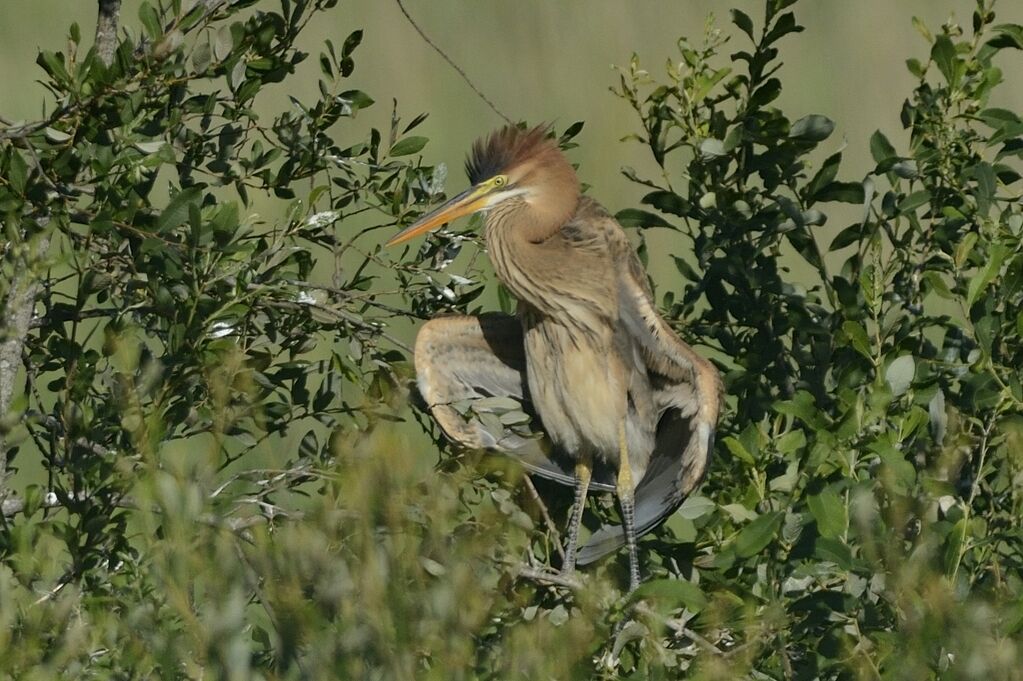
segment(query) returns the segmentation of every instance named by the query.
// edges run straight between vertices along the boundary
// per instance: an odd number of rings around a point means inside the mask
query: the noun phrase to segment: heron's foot
[[[575,574],[555,571],[541,568],[536,568],[529,566],[520,566],[517,571],[517,577],[528,579],[541,584],[557,586],[573,590],[579,590],[583,588],[583,584]]]

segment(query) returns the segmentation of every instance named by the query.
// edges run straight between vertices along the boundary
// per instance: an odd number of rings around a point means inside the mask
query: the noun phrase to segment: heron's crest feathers
[[[471,183],[475,185],[500,173],[505,173],[528,160],[552,157],[561,160],[561,153],[555,140],[549,137],[551,127],[545,123],[530,129],[523,129],[513,126],[507,126],[475,142],[466,163],[465,169]]]

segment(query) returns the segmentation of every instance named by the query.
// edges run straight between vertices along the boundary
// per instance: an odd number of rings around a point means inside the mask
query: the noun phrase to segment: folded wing
[[[701,481],[709,466],[722,394],[720,378],[716,368],[680,339],[658,314],[642,266],[618,224],[609,217],[604,220],[610,248],[617,263],[620,321],[634,341],[639,344],[654,390],[654,402],[659,415],[655,447],[646,472],[636,488],[636,535],[641,536],[665,521]],[[597,530],[579,551],[576,563],[583,565],[594,561],[626,544],[624,530],[620,525],[605,525]]]

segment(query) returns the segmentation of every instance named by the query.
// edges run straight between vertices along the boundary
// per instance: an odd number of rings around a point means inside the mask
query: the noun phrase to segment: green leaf
[[[911,159],[904,159],[896,162],[891,166],[891,172],[901,179],[914,179],[919,176],[919,170],[915,160]]]
[[[924,280],[928,283],[930,287],[938,296],[947,300],[951,300],[954,296],[946,283],[940,272],[932,270],[927,270],[923,275]]]
[[[833,121],[825,116],[817,114],[812,114],[797,120],[792,126],[789,133],[789,138],[816,143],[828,138],[834,130],[835,125]]]
[[[932,197],[929,191],[925,190],[919,190],[906,197],[899,203],[897,208],[900,213],[908,213],[913,211],[921,206],[929,203]]]
[[[985,162],[980,162],[973,168],[971,173],[976,184],[973,193],[977,203],[978,212],[983,216],[987,216],[990,210],[997,188],[997,181],[994,170],[991,165]]]
[[[355,30],[344,41],[341,52],[342,58],[348,57],[362,41],[363,37],[363,30]]]
[[[212,61],[213,55],[212,49],[209,42],[203,41],[198,44],[193,52],[192,59],[193,68],[196,73],[201,74],[205,72],[209,67]]]
[[[693,520],[702,517],[714,511],[717,507],[717,503],[706,497],[695,495],[689,495],[675,513],[684,519]]]
[[[229,57],[234,46],[233,37],[229,28],[225,26],[219,29],[214,40],[213,47],[213,53],[215,58],[218,62],[222,62]]]
[[[954,87],[957,83],[958,79],[957,74],[957,65],[959,62],[955,47],[948,35],[939,35],[935,40],[931,52],[931,57],[949,84]]]
[[[160,20],[156,11],[148,1],[144,0],[140,6],[138,12],[138,16],[150,39],[155,42],[163,33]]]
[[[747,14],[737,9],[730,9],[733,23],[749,37],[750,39],[755,41],[753,21]]]
[[[784,518],[784,514],[778,511],[762,514],[741,530],[734,540],[733,545],[738,556],[744,558],[748,558],[759,553],[767,547],[776,536]]]
[[[677,256],[672,256],[672,259],[681,276],[688,281],[697,282],[701,280],[701,276],[696,271],[686,260]]]
[[[858,322],[849,320],[843,323],[842,327],[842,331],[855,350],[869,360],[874,361],[873,353],[867,333],[863,326]]]
[[[860,223],[856,223],[845,228],[837,234],[829,246],[829,251],[835,251],[860,241],[864,226]]]
[[[1023,415],[1016,414],[1005,417],[999,420],[997,427],[998,431],[1004,436],[1007,450],[1015,454],[1015,461],[1018,463],[1021,456],[1023,456]]]
[[[971,256],[973,249],[979,238],[977,233],[971,231],[964,236],[963,239],[956,248],[954,254],[954,263],[957,268],[962,268]]]
[[[391,147],[390,154],[393,158],[417,153],[423,149],[430,139],[424,136],[410,136],[402,139],[397,142]]]
[[[682,217],[688,216],[690,210],[688,201],[674,192],[664,191],[655,191],[649,193],[642,198],[641,202],[654,207],[660,211]]]
[[[822,189],[815,198],[817,201],[826,202],[839,202],[857,204],[862,204],[864,201],[865,193],[863,184],[858,182],[831,182]]]
[[[935,443],[939,445],[943,443],[944,437],[947,429],[948,417],[946,410],[944,394],[943,390],[939,388],[928,404],[928,416],[931,433]]]
[[[800,450],[806,446],[807,440],[804,431],[800,429],[790,431],[779,437],[776,443],[776,448],[779,453],[784,454],[789,454]]]
[[[161,233],[171,230],[181,225],[188,219],[190,206],[199,202],[203,191],[198,187],[189,187],[178,192],[169,202],[167,206],[157,219],[155,225],[155,232]]]
[[[727,156],[724,141],[713,138],[708,138],[702,141],[699,148],[702,155],[706,158],[712,158]]]
[[[18,150],[12,148],[10,151],[8,174],[10,185],[16,194],[23,195],[26,189],[29,172],[28,166],[21,154]]]
[[[981,111],[977,114],[977,118],[993,129],[1000,129],[1013,124],[1018,124],[1023,122],[1018,114],[1010,110],[999,108],[988,108]]]
[[[893,146],[884,134],[879,129],[873,133],[870,139],[870,148],[871,154],[875,162],[880,164],[897,155]]]
[[[832,183],[837,175],[842,158],[842,152],[837,152],[826,159],[819,170],[808,184],[806,190],[806,194],[812,201],[816,201],[819,193],[826,187]]]
[[[904,355],[893,360],[886,370],[885,379],[889,386],[894,396],[899,396],[905,393],[911,385],[915,375],[915,361],[912,355]]]
[[[853,557],[850,548],[840,540],[834,538],[824,537],[820,537],[815,541],[814,548],[814,555],[820,560],[834,563],[842,569],[847,570],[853,568],[854,564]]]
[[[673,610],[683,607],[694,613],[698,613],[706,607],[707,599],[697,584],[681,579],[655,579],[643,583],[630,596],[630,601],[634,602],[638,600],[650,600],[661,610]]]
[[[991,31],[998,35],[989,42],[989,45],[999,48],[1008,48],[1023,49],[1023,26],[1016,24],[1003,24],[992,27]]]
[[[963,517],[957,521],[948,534],[943,559],[946,573],[950,576],[954,571],[960,560],[962,547],[965,538],[969,538],[969,518]]]
[[[724,437],[723,443],[730,453],[738,459],[751,466],[754,466],[756,462],[753,456],[745,446],[735,436]]]
[[[932,43],[934,39],[933,36],[920,17],[914,15],[911,20],[913,26],[925,39],[928,43]]]
[[[674,229],[673,225],[662,218],[650,212],[639,209],[624,209],[615,214],[615,219],[624,227],[637,227],[641,228],[658,227],[663,227]]]
[[[351,108],[351,113],[357,112],[358,110],[366,108],[372,105],[374,101],[369,95],[362,91],[358,90],[349,90],[341,93],[337,96],[337,100],[341,103]]]
[[[846,531],[848,523],[848,510],[843,499],[830,487],[824,490],[819,494],[807,497],[807,502],[811,513],[816,521],[818,530],[822,536],[830,538],[839,538]]]
[[[47,140],[56,144],[59,144],[67,141],[71,139],[71,135],[67,133],[51,127],[44,128],[44,134]]]
[[[67,71],[64,64],[64,58],[62,54],[48,51],[41,51],[36,59],[36,63],[44,69],[53,79],[59,83],[66,83],[70,81],[70,76]]]
[[[967,293],[967,305],[972,306],[991,282],[999,273],[1005,258],[1009,255],[1010,251],[1004,244],[996,243],[989,250],[988,257],[980,271],[970,280]]]
[[[813,396],[805,390],[799,390],[791,400],[778,401],[773,404],[773,408],[777,413],[793,416],[800,419],[812,428],[816,430],[822,429],[827,423],[816,406]]]
[[[801,32],[805,29],[796,23],[793,13],[787,13],[780,16],[764,38],[762,42],[762,46],[766,47],[788,34]]]

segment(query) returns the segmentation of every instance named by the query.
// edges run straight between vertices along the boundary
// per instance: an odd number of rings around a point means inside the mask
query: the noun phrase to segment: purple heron
[[[519,458],[528,470],[575,488],[575,501],[568,526],[563,573],[627,546],[631,592],[640,580],[636,539],[661,524],[699,483],[708,467],[722,392],[717,369],[680,339],[658,314],[642,266],[620,225],[595,201],[582,195],[576,173],[543,125],[529,130],[507,127],[476,143],[465,166],[472,186],[392,238],[387,245],[398,244],[464,215],[485,212],[485,243],[498,278],[518,300],[517,317],[500,314],[444,317],[428,321],[418,333],[414,355],[419,389],[435,419],[450,438],[465,446],[498,450]],[[538,418],[549,441],[523,436],[459,405],[495,398],[511,398]],[[579,528],[587,494],[590,489],[617,492],[623,525],[601,527],[577,550]]]

